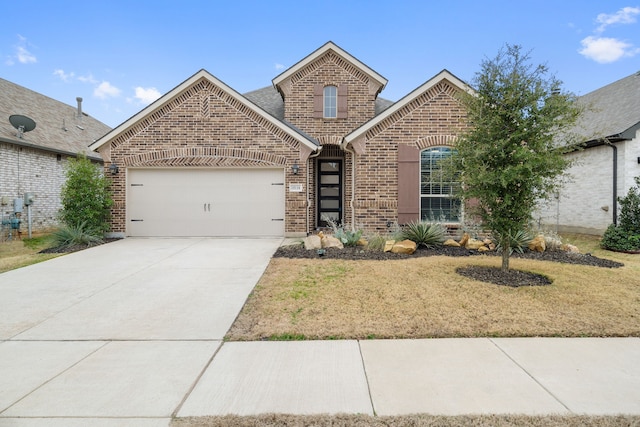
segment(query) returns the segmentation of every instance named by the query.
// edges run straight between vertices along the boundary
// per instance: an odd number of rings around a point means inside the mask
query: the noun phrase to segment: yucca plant
[[[518,230],[515,232],[511,232],[506,236],[509,240],[509,256],[514,252],[523,253],[526,248],[527,250],[529,243],[535,238],[532,232],[528,230]],[[496,248],[498,252],[502,252],[503,246],[502,242],[504,242],[501,236],[494,232],[495,238],[494,240],[497,242]]]
[[[406,224],[403,228],[401,238],[414,241],[418,246],[422,246],[428,248],[432,248],[440,245],[445,241],[446,229],[442,224],[422,221],[416,221]]]
[[[78,245],[82,245],[91,246],[103,243],[103,240],[97,232],[88,228],[85,222],[75,226],[63,226],[52,233],[52,239],[54,247],[68,247]]]

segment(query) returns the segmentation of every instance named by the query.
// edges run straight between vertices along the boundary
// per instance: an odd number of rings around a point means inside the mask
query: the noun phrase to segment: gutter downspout
[[[352,185],[351,194],[350,206],[351,210],[351,231],[356,231],[355,222],[355,202],[354,204],[355,198],[355,176],[356,162],[357,156],[355,150],[351,150],[347,148],[346,144],[343,149],[346,152],[350,153],[352,156],[352,166],[351,187]]]
[[[617,227],[617,168],[618,164],[617,147],[611,143],[610,144],[607,140],[607,144],[613,149],[613,175],[612,179],[613,193],[613,225]]]
[[[310,214],[309,209],[311,205],[310,194],[310,190],[311,186],[309,185],[310,171],[310,160],[318,157],[322,153],[323,146],[320,146],[315,154],[311,155],[307,158],[306,178],[307,192],[307,197],[306,218],[306,222],[307,236],[310,232]]]

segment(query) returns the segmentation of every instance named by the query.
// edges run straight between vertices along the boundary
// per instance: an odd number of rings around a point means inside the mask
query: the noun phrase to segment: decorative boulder
[[[569,244],[565,244],[561,246],[561,248],[562,250],[570,253],[580,253],[580,252],[579,248],[573,245]]]
[[[310,235],[303,240],[305,249],[308,250],[320,249],[322,246],[322,244],[320,236],[316,235]]]
[[[357,241],[356,245],[359,246],[365,247],[368,246],[368,242],[365,238],[361,238]]]
[[[343,249],[344,247],[343,243],[338,239],[332,236],[324,236],[321,241],[322,243],[322,247],[325,248],[334,248]]]
[[[403,254],[408,254],[410,255],[414,253],[417,248],[417,244],[410,240],[404,240],[394,244],[391,250],[392,253]]]
[[[466,245],[470,238],[470,236],[469,234],[465,232],[462,237],[459,243],[461,247],[462,246],[466,246]]]
[[[459,243],[452,239],[448,239],[442,244],[445,246],[455,247],[459,247],[461,246],[460,243]]]
[[[394,241],[396,240],[387,240],[385,243],[384,252],[390,252],[396,242]]]
[[[538,252],[543,252],[546,250],[546,246],[544,236],[540,235],[537,235],[528,245],[529,250],[535,251]]]
[[[477,249],[479,253],[480,252],[485,252],[490,251],[490,248],[486,246],[482,246]]]
[[[484,242],[476,239],[471,238],[465,243],[465,248],[471,250],[477,250],[481,247],[485,246]]]

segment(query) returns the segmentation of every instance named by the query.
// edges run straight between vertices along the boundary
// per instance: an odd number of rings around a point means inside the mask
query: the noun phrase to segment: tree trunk
[[[507,244],[506,247],[503,247],[502,254],[502,263],[501,267],[502,271],[506,271],[509,270],[509,266],[510,252],[511,250],[509,244]]]

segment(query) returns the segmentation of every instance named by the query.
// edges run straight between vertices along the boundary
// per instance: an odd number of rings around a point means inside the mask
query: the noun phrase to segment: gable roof
[[[603,138],[618,139],[631,139],[635,137],[636,130],[640,129],[640,71],[631,75],[577,98],[580,104],[587,106],[587,110],[579,118],[574,131],[587,140],[591,140]]]
[[[327,51],[332,51],[339,56],[356,67],[362,72],[369,76],[373,80],[378,83],[380,87],[377,93],[380,93],[384,88],[388,82],[385,78],[338,46],[332,42],[329,41],[276,77],[272,80],[273,86],[276,87],[281,83],[317,59],[324,55]]]
[[[445,69],[418,87],[398,101],[370,120],[344,137],[341,146],[343,149],[357,138],[362,136],[369,130],[383,121],[409,104],[422,94],[442,81],[446,80],[464,91],[472,91],[470,86]]]
[[[39,149],[59,154],[74,156],[80,153],[84,153],[93,160],[102,160],[100,156],[89,150],[89,145],[109,131],[110,127],[84,113],[78,118],[78,108],[66,104],[21,86],[0,78],[0,141],[17,145]],[[33,119],[36,123],[35,129],[29,132],[25,132],[21,138],[17,136],[17,131],[8,120],[11,115],[22,115]]]
[[[320,144],[309,136],[303,134],[285,122],[279,120],[233,89],[204,69],[202,69],[127,120],[95,142],[89,147],[93,150],[97,150],[102,146],[125,132],[142,120],[172,101],[187,89],[202,79],[204,79],[221,89],[243,105],[300,142],[301,144],[305,145],[313,151],[317,149]]]

